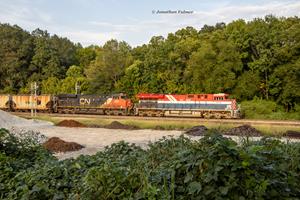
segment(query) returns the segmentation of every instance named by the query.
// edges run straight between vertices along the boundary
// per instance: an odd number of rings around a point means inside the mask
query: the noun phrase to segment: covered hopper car
[[[12,111],[26,112],[31,110],[31,108],[35,108],[37,111],[42,112],[53,112],[54,99],[55,97],[51,95],[44,95],[34,96],[36,97],[29,95],[12,95],[11,98],[11,104],[10,106]]]
[[[11,96],[9,95],[0,95],[0,109],[3,110],[8,111],[10,110],[11,100]]]

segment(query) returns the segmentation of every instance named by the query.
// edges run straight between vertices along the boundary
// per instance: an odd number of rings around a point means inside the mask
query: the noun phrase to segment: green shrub
[[[241,109],[242,117],[249,119],[270,119],[281,120],[292,119],[299,120],[300,118],[300,111],[299,111],[297,106],[296,106],[294,111],[289,112],[285,112],[282,106],[277,105],[274,101],[263,100],[255,98],[254,100],[249,101],[245,101],[241,103]]]
[[[0,154],[0,198],[5,199],[142,199],[297,199],[300,195],[300,143],[284,143],[272,138],[264,138],[258,141],[245,140],[239,144],[230,139],[226,138],[214,131],[200,140],[191,140],[182,136],[178,138],[165,138],[150,144],[148,149],[144,150],[139,147],[123,142],[115,144],[92,156],[81,156],[77,158],[60,161],[41,151],[34,153],[41,155],[34,158],[49,157],[42,161],[38,159],[28,159],[27,155],[23,158],[19,152],[16,156],[11,152],[9,156],[2,150]],[[22,144],[20,148],[25,148]]]

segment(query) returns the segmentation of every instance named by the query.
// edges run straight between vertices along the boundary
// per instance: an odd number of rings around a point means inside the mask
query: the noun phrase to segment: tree
[[[67,75],[65,79],[63,79],[61,83],[61,87],[60,92],[63,93],[70,93],[75,94],[76,92],[75,86],[78,85],[80,88],[80,93],[86,93],[86,90],[87,92],[89,86],[88,83],[87,79],[84,75],[82,67],[73,65],[68,70],[66,74]]]
[[[233,91],[234,97],[236,97],[239,101],[244,100],[250,100],[252,99],[259,94],[259,88],[261,80],[260,79],[259,73],[251,71],[246,71],[237,79],[237,83],[236,86]]]
[[[78,59],[79,65],[80,66],[85,67],[89,66],[92,61],[95,60],[96,56],[96,53],[97,47],[93,46],[88,46],[90,47],[82,48],[77,49],[76,56],[77,61]]]
[[[295,107],[296,103],[300,103],[300,59],[298,59],[295,63],[282,65],[275,69],[275,70],[271,77],[271,81],[270,83],[272,87],[270,91],[271,94],[274,95],[278,102],[279,102],[285,106],[286,110],[287,111],[288,111]]]
[[[196,93],[202,92],[209,93],[215,93],[222,92],[231,93],[234,86],[235,86],[237,74],[241,71],[242,67],[242,63],[239,54],[238,54],[234,45],[223,38],[222,32],[216,32],[207,42],[203,42],[198,50],[192,54],[185,72],[185,79],[190,86],[191,84],[191,92]]]
[[[120,92],[125,92],[128,96],[132,97],[138,93],[141,92],[147,92],[147,90],[145,87],[145,80],[143,80],[142,74],[143,68],[143,64],[141,61],[137,60],[133,63],[133,64],[126,68],[125,73],[125,74],[118,82],[116,86],[117,90]]]
[[[19,27],[0,23],[0,92],[7,93],[29,92],[28,87],[33,80],[42,85],[42,93],[75,93],[75,85],[77,81],[81,86],[81,93],[108,94],[116,92],[124,92],[132,96],[140,92],[163,93],[212,93],[225,92],[241,101],[250,100],[256,97],[273,102],[285,107],[287,111],[299,110],[300,101],[299,94],[300,19],[296,17],[283,18],[270,15],[263,18],[257,18],[247,22],[241,19],[227,23],[218,23],[214,26],[204,25],[200,31],[188,26],[173,33],[169,33],[167,37],[153,36],[149,43],[132,49],[126,42],[113,40],[107,41],[104,46],[91,46],[84,48],[79,44],[74,44],[66,38],[62,38],[56,35],[51,35],[46,31],[37,29],[30,34]]]
[[[61,82],[58,78],[54,77],[49,77],[49,78],[42,81],[41,84],[41,93],[44,94],[50,94],[54,95],[55,94],[59,94],[61,90]]]
[[[90,66],[86,70],[86,74],[88,79],[90,83],[90,93],[98,93],[105,94],[114,92],[116,89],[116,85],[123,74],[124,76],[125,68],[132,64],[131,47],[127,43],[123,42],[119,42],[115,40],[111,40],[106,42],[102,49],[99,51],[95,61],[91,62]]]
[[[32,39],[29,33],[24,31],[20,27],[16,26],[11,26],[8,24],[0,24],[0,76],[1,80],[0,85],[0,91],[4,93],[16,93],[20,88],[25,86],[27,80],[28,72],[27,68],[32,56],[32,47],[33,49]]]

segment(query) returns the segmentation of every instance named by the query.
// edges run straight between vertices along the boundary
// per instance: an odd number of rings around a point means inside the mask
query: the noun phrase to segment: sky
[[[38,28],[46,30],[51,34],[56,34],[62,37],[66,37],[75,43],[80,42],[83,46],[96,45],[102,45],[107,41],[111,39],[124,40],[132,46],[136,46],[148,43],[152,36],[156,36],[161,35],[165,37],[169,32],[175,32],[179,29],[191,26],[199,30],[204,25],[214,25],[219,22],[230,23],[232,20],[243,19],[247,21],[270,14],[280,17],[300,16],[300,0],[282,0],[278,1],[264,0],[0,0],[0,23],[4,23],[15,24],[30,32]]]

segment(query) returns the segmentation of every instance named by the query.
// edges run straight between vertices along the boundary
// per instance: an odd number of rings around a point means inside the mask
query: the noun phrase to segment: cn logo
[[[90,102],[90,99],[82,98],[80,98],[80,104],[83,105],[88,104],[89,106]]]

